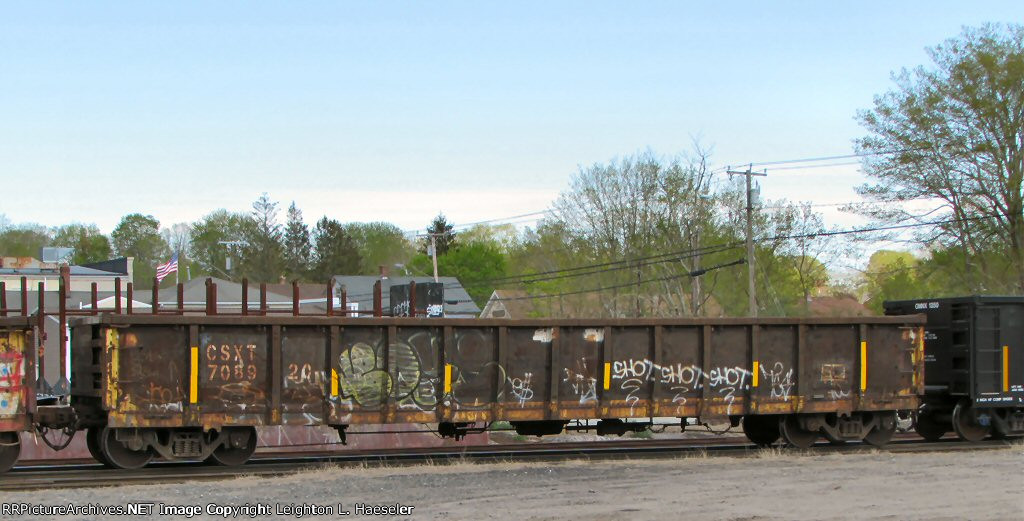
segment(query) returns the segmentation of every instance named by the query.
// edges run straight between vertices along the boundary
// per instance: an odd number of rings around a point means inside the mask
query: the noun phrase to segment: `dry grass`
[[[796,453],[790,449],[778,446],[772,446],[770,447],[765,447],[759,448],[754,452],[753,457],[757,459],[766,460],[776,460],[784,458],[792,458]]]
[[[710,457],[706,449],[701,448],[701,449],[696,450],[684,453],[680,459],[697,459],[702,460],[707,459]]]

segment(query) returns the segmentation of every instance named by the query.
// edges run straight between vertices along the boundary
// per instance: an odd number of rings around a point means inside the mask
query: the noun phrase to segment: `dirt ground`
[[[235,506],[258,503],[270,510],[256,519],[296,519],[295,514],[277,510],[288,505],[330,505],[357,516],[356,504],[412,506],[411,515],[395,517],[417,519],[641,520],[656,519],[763,520],[842,519],[917,520],[1024,520],[1024,443],[1000,449],[937,453],[892,453],[884,451],[838,454],[797,453],[777,450],[754,451],[747,457],[709,457],[700,454],[672,459],[552,463],[457,463],[452,465],[381,468],[326,468],[278,478],[241,477],[224,481],[69,490],[56,494],[33,492],[3,494],[2,502],[120,505],[135,501],[198,506],[203,512],[208,504]],[[231,511],[217,517],[200,513],[195,519],[233,518]],[[256,512],[241,512],[234,518],[251,519]],[[185,518],[181,516],[156,515],[157,519]],[[0,513],[2,519],[27,517]],[[114,518],[95,514],[88,519]],[[48,519],[48,514],[27,518]]]

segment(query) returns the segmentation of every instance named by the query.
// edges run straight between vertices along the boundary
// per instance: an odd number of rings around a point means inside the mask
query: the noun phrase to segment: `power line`
[[[936,226],[961,222],[995,218],[1001,214],[989,214],[981,216],[958,219],[951,219],[909,224],[817,232],[813,233],[775,236],[759,239],[755,242],[761,243],[793,239],[848,235],[927,226]],[[582,266],[560,270],[552,270],[547,273],[557,273],[563,271],[577,271],[599,266],[606,266],[627,263],[626,267],[593,271],[582,275],[590,275],[634,267],[636,260],[632,260],[633,264],[627,264],[632,261],[617,261],[586,266]],[[685,252],[674,252],[670,255],[679,255],[716,248],[726,248],[721,251],[738,247],[744,243],[738,242],[707,246]],[[535,298],[540,298],[585,292],[601,291],[605,289],[614,289],[635,286],[638,282],[632,282],[617,286],[612,286],[562,294],[544,295]],[[476,281],[464,284],[445,284],[446,288],[452,289],[460,287],[479,287],[487,285],[493,285],[492,281],[500,280],[496,278],[489,281]],[[719,267],[713,267],[706,270],[695,270],[684,275],[699,275],[705,272]],[[668,253],[647,257],[649,259],[668,256]],[[372,296],[372,294],[356,294],[349,297],[359,297]],[[643,283],[651,281],[667,280],[663,279],[646,279],[639,282]],[[515,279],[520,276],[500,277],[500,279]],[[675,275],[669,278],[677,278],[683,275]],[[563,276],[549,279],[567,278]],[[511,280],[507,283],[515,282]]]
[[[749,166],[766,166],[784,164],[814,162],[857,158],[896,154],[926,150],[930,147],[918,147],[896,150],[858,153],[842,155],[826,156],[804,158],[756,162],[748,163],[739,163]]]
[[[859,204],[868,204],[877,203],[877,201],[848,201],[850,202],[830,203],[815,203],[804,205],[798,202],[795,202],[791,205],[796,207],[808,206],[813,208],[845,206]],[[899,203],[914,201],[919,201],[936,199],[936,197],[930,196],[923,196],[921,197],[909,198],[896,201],[882,201],[880,202]],[[785,205],[777,205],[775,206],[760,206],[759,209],[781,209],[789,207]]]
[[[561,269],[551,270],[525,275],[518,275],[492,278],[456,284],[446,284],[445,288],[472,287],[480,287],[494,285],[525,284],[605,273],[674,261],[692,257],[698,255],[706,255],[723,252],[740,247],[743,242],[735,242],[659,254],[643,257],[585,265]],[[354,298],[372,296],[372,293],[361,293],[347,296]],[[553,275],[548,277],[543,275]]]
[[[836,231],[811,234],[802,234],[786,236],[778,236],[761,240],[758,242],[764,242],[789,238],[805,238],[821,236],[831,236],[892,230],[923,226],[949,224],[959,222],[996,218],[1001,214],[990,214],[982,216],[911,224]],[[501,298],[495,299],[500,301],[513,300],[522,300],[536,298],[545,298],[616,289],[637,286],[637,281],[618,285],[546,295]],[[638,282],[643,283],[655,282],[676,279],[686,276],[697,276],[713,270],[745,263],[744,258],[732,262],[718,265],[702,270],[653,279],[646,279]]]
[[[685,277],[694,277],[699,276],[711,271],[746,263],[746,259],[737,259],[737,260],[705,268],[679,274],[651,279],[644,279],[639,281],[595,288],[550,294],[497,298],[494,300],[503,301],[526,300],[557,297],[604,291],[629,287],[635,287],[639,284],[645,284],[665,281],[677,279]],[[464,300],[459,300],[458,302],[471,302]]]
[[[507,223],[503,221],[512,221],[523,218],[549,214],[553,210],[545,210],[532,212],[511,216],[501,218],[497,218],[467,223],[457,224],[452,223],[453,230],[467,228],[478,225],[494,223],[509,224],[515,224],[517,223],[509,222]],[[422,229],[404,230],[403,235],[409,235],[418,234]],[[537,219],[530,219],[521,222],[530,222]]]
[[[621,270],[638,268],[668,262],[690,258],[699,255],[719,253],[737,248],[739,246],[728,246],[711,250],[701,251],[694,250],[685,255],[679,255],[647,262],[640,262],[628,263],[612,268],[608,268],[586,272],[578,272],[560,275],[554,275],[546,277],[525,276],[522,280],[513,280],[506,283],[515,283],[530,284],[552,280],[599,274],[604,273]]]
[[[820,168],[835,167],[842,166],[859,165],[860,161],[853,161],[851,162],[834,163],[814,165],[803,165],[780,167],[775,167],[768,169],[773,172],[783,170],[798,170]]]
[[[527,213],[498,219],[492,219],[456,225],[452,227],[469,227],[483,224],[487,224],[500,221],[509,221],[522,218],[549,214],[552,210],[548,209],[540,211]]]

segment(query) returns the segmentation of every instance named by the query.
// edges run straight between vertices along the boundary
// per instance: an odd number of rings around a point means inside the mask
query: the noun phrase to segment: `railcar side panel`
[[[504,343],[501,356],[505,361],[505,385],[500,410],[502,417],[512,421],[542,420],[547,418],[548,411],[547,402],[551,392],[549,374],[552,352],[553,332],[551,328],[504,327]]]
[[[564,420],[598,418],[696,417],[911,409],[916,407],[922,364],[920,318],[544,321],[457,320],[290,317],[99,316],[80,320],[74,328],[76,352],[94,355],[108,424],[113,427],[303,425]],[[91,393],[79,385],[75,391],[86,397]]]
[[[751,344],[756,352],[752,353],[751,396],[752,402],[748,411],[753,414],[784,414],[796,412],[800,404],[798,400],[794,399],[797,395],[796,383],[797,379],[797,354],[800,326],[794,325],[778,325],[771,327],[753,327],[753,333],[757,339]]]

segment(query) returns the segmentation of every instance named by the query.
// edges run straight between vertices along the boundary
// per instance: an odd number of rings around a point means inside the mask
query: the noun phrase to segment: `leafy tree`
[[[857,142],[858,153],[869,154],[864,161],[865,172],[874,181],[859,188],[860,193],[874,202],[857,209],[882,224],[944,222],[918,232],[915,239],[934,249],[958,248],[963,265],[963,285],[971,291],[996,292],[1024,292],[1024,210],[1022,184],[1024,167],[1024,25],[989,25],[969,30],[929,50],[933,65],[895,74],[895,89],[875,99],[874,108],[857,115],[869,134]],[[925,198],[937,201],[938,209],[920,214],[907,209],[900,203]]]
[[[438,272],[448,276],[454,276],[458,278],[476,304],[482,308],[495,288],[493,284],[489,281],[506,275],[506,258],[497,245],[480,242],[460,244],[438,259]]]
[[[313,230],[314,249],[313,254],[313,264],[310,273],[310,279],[317,282],[325,282],[335,275],[344,275],[358,273],[362,262],[360,254],[352,237],[345,233],[345,229],[338,221],[325,217],[319,220]]]
[[[602,314],[607,316],[678,315],[704,314],[722,272],[704,269],[736,258],[727,248],[703,251],[703,245],[721,243],[731,232],[726,216],[716,210],[726,193],[718,194],[711,190],[713,176],[707,167],[707,152],[696,145],[692,154],[665,162],[650,151],[582,169],[572,178],[569,190],[560,195],[546,224],[541,230],[568,235],[576,264],[608,264],[607,268],[592,270],[589,275],[566,277],[563,292],[571,292],[581,287],[609,287],[613,289],[601,293]],[[683,252],[676,256],[651,257],[668,252]],[[639,259],[634,263],[622,260]]]
[[[23,224],[17,226],[9,227],[0,232],[0,255],[12,257],[39,257],[41,248],[49,245],[51,240],[45,227],[32,224]]]
[[[276,220],[278,203],[270,200],[267,194],[263,193],[253,204],[253,210],[250,218],[243,223],[243,242],[238,270],[241,275],[248,278],[253,282],[277,282],[284,271],[284,251],[282,227]]]
[[[437,255],[441,256],[445,254],[456,245],[456,234],[453,230],[453,225],[447,222],[446,217],[442,214],[438,214],[431,223],[426,232],[428,236],[424,238],[421,247],[421,252],[426,254],[431,244],[431,236],[433,236],[436,244],[437,251]]]
[[[284,270],[287,277],[292,280],[304,278],[309,269],[309,264],[312,250],[309,227],[303,221],[302,214],[293,201],[287,210],[287,220],[284,233]]]
[[[496,287],[493,280],[507,275],[507,258],[496,244],[485,242],[461,243],[445,255],[438,258],[438,275],[456,277],[476,304],[482,308]],[[415,272],[432,273],[432,258],[424,254],[419,254],[410,261],[410,266]]]
[[[743,315],[748,313],[746,271],[736,263],[744,261],[746,203],[742,179],[718,183],[708,165],[708,153],[696,143],[691,153],[667,161],[647,152],[581,169],[537,230],[524,234],[521,244],[510,251],[510,264],[525,281],[524,288],[551,310],[577,316],[634,316]],[[760,309],[773,314],[806,314],[808,298],[822,291],[828,281],[827,262],[845,250],[840,242],[822,235],[826,230],[821,218],[807,205],[796,205],[780,201],[755,209],[753,226],[755,238],[756,280]],[[583,265],[595,265],[587,270],[568,269]]]
[[[361,256],[360,274],[367,275],[378,274],[380,265],[391,266],[397,263],[407,263],[414,253],[414,248],[399,228],[389,223],[381,222],[351,223],[344,225],[345,233],[352,238]]]
[[[779,201],[773,204],[774,214],[773,218],[784,225],[775,232],[790,237],[780,244],[778,261],[783,265],[782,269],[792,270],[792,276],[779,274],[780,278],[795,283],[799,304],[795,306],[785,306],[779,311],[789,314],[809,314],[811,298],[821,290],[825,290],[830,280],[828,270],[822,260],[843,256],[849,253],[849,244],[832,236],[826,235],[830,230],[826,228],[822,216],[814,212],[810,203],[791,204],[785,201]],[[769,291],[777,291],[781,284],[776,283]],[[792,302],[794,296],[786,295],[787,302]]]
[[[188,254],[191,231],[191,225],[188,223],[177,223],[161,230],[161,235],[172,252],[179,252],[182,257]],[[179,256],[179,263],[184,260]]]
[[[473,243],[478,242],[492,244],[498,247],[504,254],[514,250],[519,246],[520,238],[520,233],[513,224],[500,224],[496,225],[478,224],[466,230],[459,232],[459,243]]]
[[[126,257],[134,257],[134,282],[138,285],[148,286],[155,274],[156,265],[168,261],[170,253],[168,246],[160,234],[159,221],[152,216],[134,213],[124,216],[111,235],[112,241],[117,254]]]
[[[869,260],[867,268],[863,275],[863,283],[861,289],[868,308],[878,313],[883,312],[883,303],[887,300],[900,300],[924,297],[929,294],[921,277],[918,272],[920,261],[910,252],[879,250],[872,254]]]
[[[243,214],[229,212],[223,209],[217,209],[191,225],[189,236],[189,257],[195,262],[198,272],[234,280],[241,279],[237,274],[237,260],[241,250],[240,246],[225,243],[236,243],[244,240],[244,233],[249,217]],[[226,267],[228,257],[235,259],[235,263],[230,270]]]
[[[74,254],[71,260],[71,264],[84,264],[108,260],[112,255],[110,240],[102,234],[95,224],[84,224],[75,223],[54,228],[51,246],[74,248]]]

